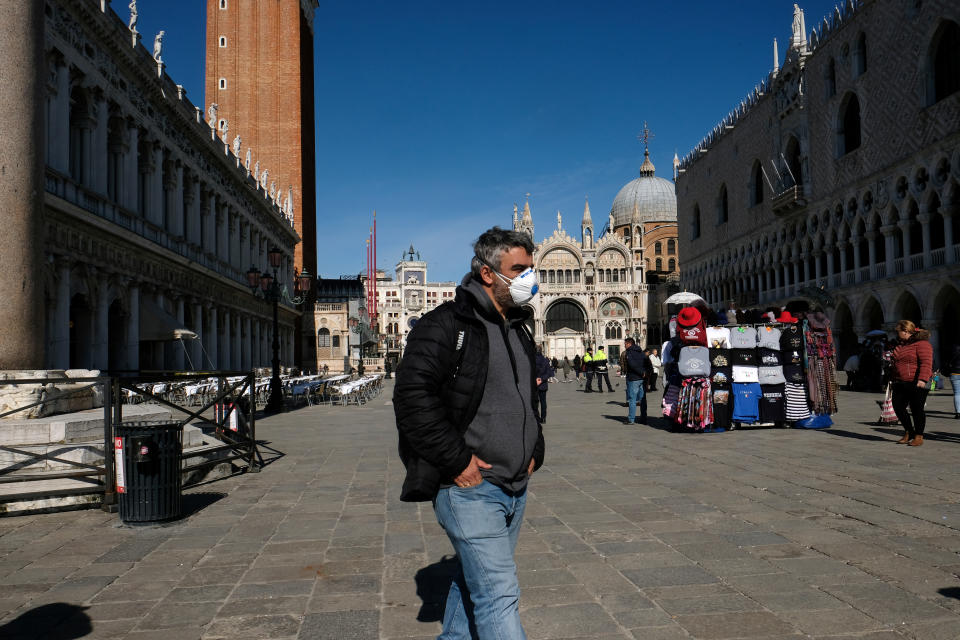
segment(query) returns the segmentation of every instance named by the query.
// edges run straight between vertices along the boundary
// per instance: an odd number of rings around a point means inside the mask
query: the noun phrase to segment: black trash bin
[[[117,490],[119,514],[122,521],[130,523],[157,522],[179,518],[182,514],[182,424],[177,422],[125,422],[115,426],[115,443],[118,486]]]

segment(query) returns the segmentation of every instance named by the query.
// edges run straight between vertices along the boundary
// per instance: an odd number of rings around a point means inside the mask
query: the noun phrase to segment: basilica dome
[[[639,222],[666,221],[677,221],[677,202],[674,183],[669,180],[655,176],[655,169],[646,151],[644,161],[641,167],[641,176],[626,184],[615,197],[611,210],[614,226],[619,227],[631,224],[635,207],[639,215]]]

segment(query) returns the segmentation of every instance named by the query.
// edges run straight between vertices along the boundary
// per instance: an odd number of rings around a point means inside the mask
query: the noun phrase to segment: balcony
[[[772,208],[775,214],[783,215],[795,210],[803,208],[807,203],[803,196],[803,192],[801,187],[795,185],[784,190],[772,198]]]
[[[919,255],[914,255],[910,257],[910,268],[912,272],[922,271],[924,268],[923,254]]]
[[[936,267],[941,266],[945,264],[946,248],[942,247],[931,251],[931,266]]]

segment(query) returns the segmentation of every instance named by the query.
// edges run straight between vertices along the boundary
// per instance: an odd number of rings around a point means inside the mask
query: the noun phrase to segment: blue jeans
[[[636,409],[638,400],[642,401],[644,397],[644,381],[640,380],[628,381],[626,383],[626,390],[628,409],[628,423],[635,423]],[[641,410],[641,419],[645,422],[647,417],[645,411]]]
[[[526,636],[521,624],[518,605],[520,592],[514,555],[525,508],[526,492],[511,496],[492,483],[484,481],[480,485],[466,488],[452,487],[440,490],[434,501],[434,509],[439,523],[447,534],[456,552],[460,565],[457,576],[451,585],[446,602],[442,632],[437,640],[470,640],[472,628],[482,640],[525,640]],[[469,596],[469,602],[465,602],[464,596]]]
[[[950,377],[953,393],[953,400],[955,412],[956,413],[960,414],[960,374],[951,374]]]

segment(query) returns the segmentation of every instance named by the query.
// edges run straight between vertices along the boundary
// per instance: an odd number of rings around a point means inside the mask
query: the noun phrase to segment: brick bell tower
[[[219,104],[218,119],[229,121],[229,145],[237,134],[242,138],[240,156],[244,161],[249,148],[252,166],[259,161],[260,171],[267,170],[269,183],[275,180],[280,202],[292,194],[294,225],[302,240],[295,250],[295,265],[298,270],[305,268],[317,276],[314,75],[313,18],[319,0],[207,0],[205,107],[213,103]]]

